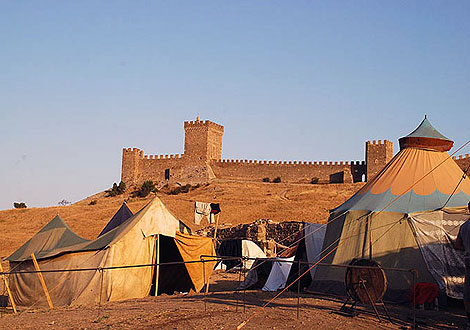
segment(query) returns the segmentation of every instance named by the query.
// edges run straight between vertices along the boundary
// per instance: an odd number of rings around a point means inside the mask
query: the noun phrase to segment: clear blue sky
[[[62,199],[75,201],[107,188],[120,179],[121,153],[123,147],[139,147],[149,154],[183,153],[183,120],[195,120],[196,115],[224,125],[223,158],[290,160],[364,160],[364,141],[372,139],[391,139],[397,147],[397,139],[413,130],[426,114],[435,127],[459,146],[469,139],[470,79],[470,1],[129,1],[2,1],[0,5],[0,209],[11,208],[13,201],[24,201],[30,206],[56,205]],[[468,146],[462,153],[470,153]]]

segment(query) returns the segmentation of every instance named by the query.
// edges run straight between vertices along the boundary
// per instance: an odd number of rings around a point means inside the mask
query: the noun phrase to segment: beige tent
[[[400,139],[401,150],[380,173],[343,204],[331,211],[323,246],[323,263],[347,265],[356,258],[370,258],[376,260],[384,267],[410,269],[418,270],[417,282],[431,282],[437,285],[441,294],[461,299],[463,291],[464,267],[461,253],[452,248],[450,238],[455,239],[461,224],[469,218],[466,206],[470,198],[470,181],[447,152],[454,143],[435,130],[425,118],[418,128],[407,136]],[[344,268],[318,266],[310,290],[333,293],[344,293]],[[411,272],[386,271],[388,279],[388,298],[394,300],[406,299],[412,284]]]
[[[211,239],[188,235],[180,232],[185,226],[170,213],[158,198],[155,198],[140,211],[120,225],[94,240],[86,240],[78,236],[57,216],[38,233],[8,258],[11,271],[18,272],[35,270],[30,256],[34,252],[42,271],[53,270],[68,270],[64,272],[43,273],[46,284],[54,306],[69,305],[92,304],[102,302],[144,297],[150,294],[152,282],[158,285],[161,280],[156,278],[156,270],[165,267],[136,267],[135,266],[155,263],[157,254],[161,257],[159,262],[200,260],[200,255],[216,255]],[[48,306],[37,273],[17,273],[10,275],[10,285],[15,302],[21,306]],[[181,284],[173,287],[177,290],[183,288],[188,290],[200,291],[210,275],[215,263],[205,263],[204,271],[201,264],[187,264],[179,269],[179,273],[173,273],[173,283]],[[161,240],[171,241],[177,248],[178,252],[170,251],[173,256],[178,255],[173,260],[166,255],[167,244],[158,244]],[[165,292],[171,291],[170,283],[165,283]],[[121,266],[134,266],[134,267],[105,269]],[[182,285],[185,281],[188,285]]]

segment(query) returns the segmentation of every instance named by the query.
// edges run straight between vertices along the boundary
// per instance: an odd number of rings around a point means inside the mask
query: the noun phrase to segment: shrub
[[[91,200],[89,204],[90,205],[96,205],[97,204],[97,200]]]
[[[59,200],[58,205],[65,206],[69,205],[72,203],[64,199],[60,201]]]
[[[26,204],[24,203],[26,202],[14,202],[13,204],[14,208],[18,209],[27,208]]]
[[[188,193],[193,187],[189,184],[187,184],[183,186],[179,186],[175,188],[168,193],[171,195],[176,195],[182,193]]]
[[[262,179],[262,182],[270,182],[270,179],[267,177],[266,177]]]
[[[107,193],[107,197],[113,197],[124,193],[126,189],[126,185],[125,183],[121,181],[119,184],[119,186],[117,183],[113,183],[113,185],[111,189],[104,191]]]
[[[272,182],[275,183],[280,183],[281,182],[281,178],[279,177],[275,177],[277,178],[274,178]]]
[[[153,182],[154,181],[149,180],[147,181],[146,181],[142,184],[140,189],[134,192],[134,195],[138,197],[145,197],[151,192],[156,192],[157,190]]]
[[[319,182],[319,178],[317,177],[315,177],[311,179],[310,183],[313,184],[318,184]]]

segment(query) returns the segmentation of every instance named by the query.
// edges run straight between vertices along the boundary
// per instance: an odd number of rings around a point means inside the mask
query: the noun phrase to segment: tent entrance
[[[158,282],[158,291],[156,295],[157,271],[157,267],[154,267],[152,279],[152,284],[150,294],[152,296],[163,294],[172,294],[175,292],[188,292],[192,289],[194,290],[193,284],[186,267],[184,263],[171,265],[162,265],[159,267]],[[159,260],[160,264],[169,262],[183,262],[183,259],[176,245],[174,238],[162,235],[158,235],[159,244],[155,244],[155,256],[159,253]],[[159,246],[159,251],[157,250],[157,246]],[[155,257],[155,262],[158,259]]]

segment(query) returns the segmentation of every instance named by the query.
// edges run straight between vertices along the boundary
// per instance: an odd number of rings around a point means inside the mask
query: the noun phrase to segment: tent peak
[[[409,147],[428,149],[439,151],[447,151],[451,149],[453,145],[453,141],[448,138],[442,134],[436,129],[433,126],[427,118],[426,114],[424,118],[420,124],[416,129],[406,136],[399,139],[400,149],[403,149]]]

